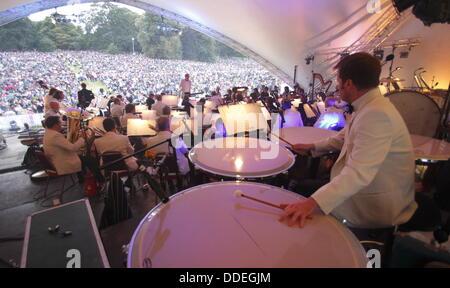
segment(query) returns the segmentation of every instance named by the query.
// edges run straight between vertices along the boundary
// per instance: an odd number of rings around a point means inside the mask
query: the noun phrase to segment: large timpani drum
[[[276,175],[289,169],[295,162],[295,158],[292,152],[291,152],[284,147],[272,142],[262,139],[239,137],[226,137],[209,140],[199,143],[192,148],[189,154],[189,158],[195,166],[206,172],[216,175],[238,178],[261,178]]]
[[[410,135],[412,142],[416,159],[422,159],[438,161],[446,161],[450,159],[450,143],[443,140],[435,139],[429,137],[417,135]]]
[[[283,123],[282,123],[282,127],[300,127],[304,126],[301,116],[301,114],[294,108],[290,108],[292,109],[286,109],[283,113],[285,114],[283,114],[285,122]],[[282,120],[280,115],[278,118],[280,125]],[[280,127],[281,125],[280,126],[277,127]]]
[[[167,204],[159,204],[146,215],[135,231],[129,246],[127,266],[131,267],[176,267],[180,268],[197,267],[211,268],[216,267],[236,268],[249,267],[366,267],[367,260],[365,251],[356,238],[347,228],[331,216],[324,216],[318,210],[302,229],[297,226],[290,227],[286,224],[278,221],[281,210],[244,198],[235,198],[234,193],[239,190],[246,194],[275,204],[290,203],[303,199],[299,195],[277,187],[258,183],[242,182],[220,182],[197,186],[174,195]]]
[[[398,91],[385,94],[397,109],[403,118],[410,133],[418,135],[433,137],[436,133],[441,117],[441,112],[439,107],[433,99],[426,95],[413,90],[404,90],[402,91]]]
[[[283,139],[287,141],[292,144],[307,144],[314,143],[320,141],[325,140],[330,137],[334,136],[338,134],[336,131],[319,128],[309,127],[291,127],[289,128],[283,128],[278,131],[278,134],[274,132],[271,136],[272,141],[278,142],[283,145],[288,145],[284,141],[280,140],[277,136],[278,135]]]

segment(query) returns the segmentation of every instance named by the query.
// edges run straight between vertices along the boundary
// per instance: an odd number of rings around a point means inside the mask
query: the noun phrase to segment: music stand
[[[156,127],[156,121],[154,120],[129,119],[128,118],[127,125],[127,136],[154,136],[158,133],[149,126]]]
[[[166,105],[170,107],[178,107],[178,101],[179,97],[175,95],[163,95],[162,98],[162,102]]]
[[[222,119],[228,135],[234,135],[239,133],[243,133],[252,131],[263,130],[268,131],[269,129],[268,125],[263,113],[260,108],[259,104],[253,103],[249,104],[243,104],[229,105],[219,106],[218,109]]]

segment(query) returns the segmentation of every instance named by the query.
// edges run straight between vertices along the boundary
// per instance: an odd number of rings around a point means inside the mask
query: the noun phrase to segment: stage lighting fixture
[[[375,57],[380,60],[382,60],[384,56],[384,50],[380,49],[378,50],[374,50],[374,54],[373,52],[374,57]]]
[[[311,61],[314,61],[314,57],[315,56],[311,55],[305,58],[306,64],[306,65],[310,65]]]

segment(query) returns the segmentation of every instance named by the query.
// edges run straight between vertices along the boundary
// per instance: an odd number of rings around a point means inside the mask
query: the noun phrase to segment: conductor
[[[94,95],[92,91],[86,89],[86,85],[85,83],[81,83],[82,90],[78,91],[78,107],[84,109],[89,106],[92,100],[93,98],[94,100]]]

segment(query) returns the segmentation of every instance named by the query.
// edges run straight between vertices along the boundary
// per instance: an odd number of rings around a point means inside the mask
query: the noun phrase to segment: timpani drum
[[[441,112],[439,107],[435,101],[427,95],[411,90],[404,90],[402,91],[397,91],[385,94],[397,109],[404,120],[408,129],[411,134],[433,137],[436,133],[441,117]]]
[[[226,137],[222,138],[218,138],[205,141],[199,143],[192,148],[189,154],[189,158],[196,167],[208,173],[227,177],[252,179],[273,176],[288,170],[295,162],[295,158],[293,153],[284,147],[272,142],[263,139],[240,137]]]
[[[413,146],[416,159],[423,159],[437,161],[446,161],[450,159],[450,143],[443,140],[436,139],[429,137],[417,135],[410,135]]]
[[[330,137],[334,136],[338,134],[336,131],[319,128],[309,127],[291,127],[287,128],[283,128],[279,130],[278,134],[274,132],[271,136],[272,140],[283,145],[288,145],[283,141],[276,137],[279,135],[283,139],[287,141],[292,144],[307,144],[314,143],[320,141],[325,140]]]
[[[326,216],[317,210],[312,219],[307,221],[304,228],[292,227],[278,221],[282,210],[243,198],[237,198],[233,195],[239,190],[248,195],[276,204],[295,202],[303,198],[299,195],[277,187],[258,183],[242,182],[220,182],[197,186],[173,195],[167,204],[161,203],[150,211],[141,222],[134,233],[128,249],[127,268],[147,267],[184,268],[197,267],[211,268],[280,267],[366,267],[367,260],[365,251],[356,238],[347,228],[331,216]]]

